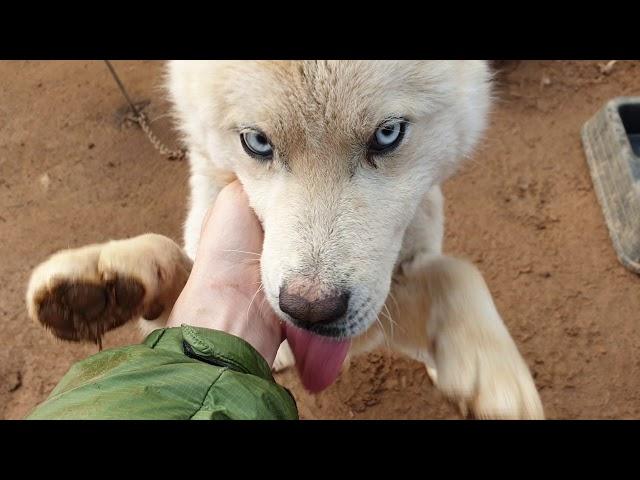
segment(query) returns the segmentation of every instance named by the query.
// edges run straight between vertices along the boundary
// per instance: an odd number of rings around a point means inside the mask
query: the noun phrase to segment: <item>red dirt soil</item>
[[[510,62],[501,63],[496,78],[496,102],[486,140],[466,167],[443,187],[447,201],[446,253],[472,259],[483,272],[501,314],[531,368],[549,418],[640,418],[640,278],[624,269],[616,259],[593,188],[580,140],[580,128],[610,97],[640,94],[640,62],[618,62],[607,75],[598,68],[606,62]],[[186,209],[187,164],[162,159],[139,129],[122,121],[127,106],[102,62],[42,62],[0,61],[0,354],[0,418],[21,418],[48,394],[73,362],[97,351],[95,346],[57,342],[27,318],[23,300],[30,270],[55,250],[150,232],[162,233],[180,241]],[[303,419],[427,418],[461,418],[431,385],[421,364],[381,350],[356,359],[331,388],[316,396],[303,391],[293,371],[276,377],[293,391]],[[151,101],[147,110],[160,137],[175,146],[175,139],[160,88],[160,62],[114,62],[135,101]],[[105,348],[139,341],[134,325],[129,325],[106,335]]]

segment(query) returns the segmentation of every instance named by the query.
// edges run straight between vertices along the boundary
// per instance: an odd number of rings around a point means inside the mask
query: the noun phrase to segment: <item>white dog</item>
[[[162,327],[189,274],[204,216],[221,188],[238,177],[266,231],[261,263],[263,289],[271,306],[287,324],[290,347],[283,343],[276,361],[276,369],[299,362],[302,382],[314,392],[333,382],[350,344],[350,355],[362,354],[386,341],[392,348],[424,363],[435,385],[464,411],[480,418],[543,418],[543,409],[531,375],[498,313],[483,278],[472,264],[442,255],[443,201],[439,186],[471,152],[485,127],[490,101],[490,73],[484,61],[175,61],[168,63],[167,82],[177,121],[189,151],[191,198],[184,234],[184,251],[170,239],[154,234],[59,252],[35,269],[26,294],[30,315],[62,339],[97,341],[105,331],[138,317],[145,332]]]

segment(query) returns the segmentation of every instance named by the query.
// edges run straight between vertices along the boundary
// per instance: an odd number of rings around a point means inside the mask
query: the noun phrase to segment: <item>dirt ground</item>
[[[511,62],[502,63],[496,78],[497,100],[487,138],[470,163],[445,186],[447,221],[445,251],[474,260],[484,274],[500,312],[532,370],[549,418],[640,418],[640,278],[626,270],[617,262],[592,185],[579,136],[580,128],[610,97],[640,94],[640,62],[618,62],[609,74],[600,73],[599,62]],[[20,419],[45,398],[72,363],[97,351],[95,346],[57,342],[27,318],[23,298],[30,269],[59,249],[154,231],[179,240],[186,211],[187,163],[168,161],[158,155],[140,130],[122,121],[126,106],[102,62],[40,62],[0,61],[0,418]],[[316,396],[304,393],[292,371],[277,376],[296,396],[303,419],[391,418],[395,419],[460,418],[431,385],[422,364],[380,350],[356,360],[331,388]],[[147,109],[161,138],[176,144],[160,88],[161,62],[114,62],[135,101],[151,101]],[[106,335],[105,348],[138,341],[132,325]]]

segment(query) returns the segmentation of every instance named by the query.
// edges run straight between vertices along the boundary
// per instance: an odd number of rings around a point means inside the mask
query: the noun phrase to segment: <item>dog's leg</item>
[[[495,307],[492,297],[480,272],[471,263],[446,256],[435,255],[423,257],[403,266],[403,274],[397,276],[393,290],[393,298],[388,304],[392,317],[399,320],[392,337],[394,348],[425,363],[432,379],[441,392],[459,405],[463,413],[472,413],[476,418],[541,419],[544,415],[540,399],[528,368]],[[391,325],[386,321],[386,328],[391,331]]]
[[[205,157],[195,152],[190,152],[189,157],[191,173],[189,181],[190,189],[189,209],[184,227],[184,248],[187,255],[193,260],[196,254],[203,222],[208,209],[214,204],[218,194],[223,187],[235,180],[235,175],[230,172],[216,168],[213,163]]]
[[[280,372],[285,370],[295,365],[295,358],[287,340],[285,340],[280,346],[277,352],[272,368],[273,372]]]
[[[136,318],[142,318],[140,325],[145,334],[164,325],[168,316],[190,273],[192,262],[178,245],[169,238],[154,234],[146,234],[134,238],[92,245],[58,252],[36,268],[31,276],[26,296],[27,306],[31,318],[40,323],[61,339],[99,342],[103,333]]]

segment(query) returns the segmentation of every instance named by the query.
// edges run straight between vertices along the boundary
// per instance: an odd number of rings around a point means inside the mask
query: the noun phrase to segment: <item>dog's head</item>
[[[307,330],[327,337],[348,338],[364,332],[376,319],[388,293],[394,266],[398,259],[404,232],[425,192],[446,178],[473,146],[484,127],[489,101],[489,75],[486,63],[479,61],[201,61],[169,63],[169,86],[181,128],[191,149],[214,162],[219,168],[233,172],[240,179],[266,232],[262,257],[262,280],[267,299],[282,318]]]

